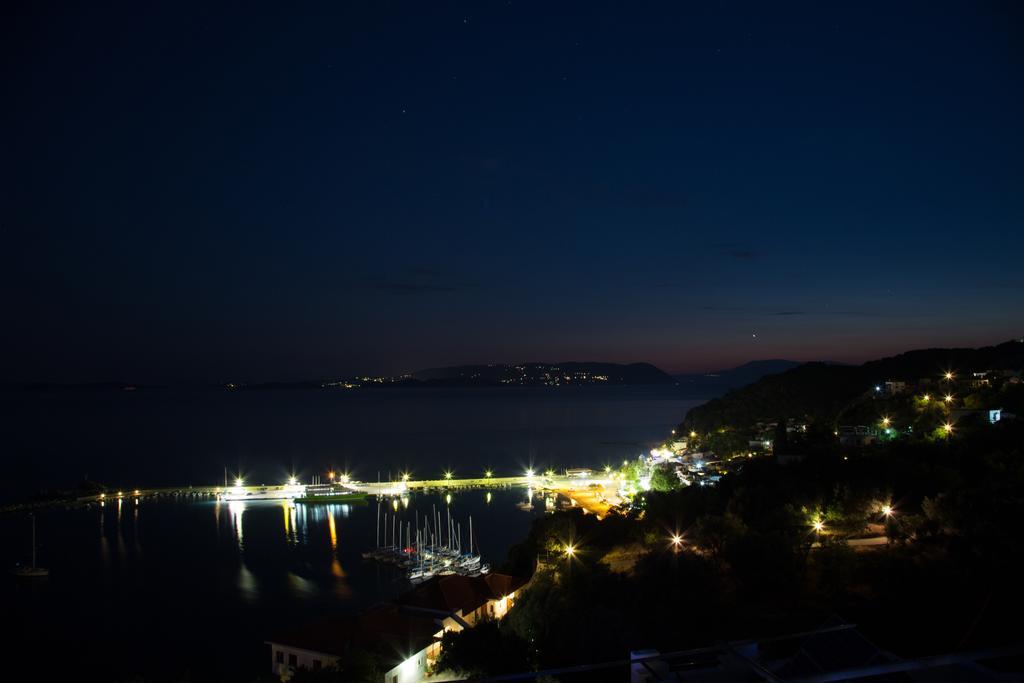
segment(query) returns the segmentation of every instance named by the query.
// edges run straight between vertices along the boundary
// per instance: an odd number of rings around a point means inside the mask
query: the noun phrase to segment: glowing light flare
[[[691,431],[689,434],[690,439],[691,438],[695,438],[697,437],[697,433],[695,431]]]
[[[493,472],[490,470],[486,470],[485,473],[485,478],[490,478],[493,476]]]
[[[451,480],[453,477],[453,472],[447,470],[444,474],[444,479],[447,480]]]
[[[882,507],[881,512],[885,517],[889,517],[893,515],[893,508],[887,504]]]
[[[675,550],[679,550],[682,546],[683,540],[682,536],[678,534],[671,535],[670,541],[672,545]]]
[[[406,472],[401,475],[401,478],[403,482],[408,482],[410,479],[410,474]]]
[[[945,380],[949,381],[953,380],[955,376],[953,372],[951,371],[947,371],[944,375]]]
[[[239,477],[235,479],[234,485],[237,487],[242,487],[244,484],[243,478]]]
[[[824,524],[820,519],[813,522],[812,526],[815,532],[819,533],[824,530]]]
[[[571,558],[575,556],[576,550],[575,545],[571,544],[567,544],[563,551],[566,557]]]
[[[881,421],[883,426],[887,428],[891,425],[891,419],[888,417],[883,417]]]
[[[950,394],[945,395],[945,396],[943,400],[947,403],[951,403],[954,399],[954,397]]]
[[[950,423],[946,422],[942,427],[942,428],[947,435],[951,434],[954,430],[954,426]]]

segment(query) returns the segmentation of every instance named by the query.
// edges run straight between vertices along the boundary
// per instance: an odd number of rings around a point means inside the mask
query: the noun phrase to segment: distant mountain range
[[[356,376],[333,380],[315,381],[231,382],[217,386],[231,390],[276,390],[330,388],[354,389],[364,387],[471,387],[506,386],[608,386],[678,385],[694,396],[708,398],[721,395],[731,389],[747,385],[767,375],[783,372],[800,364],[795,361],[774,359],[750,362],[738,367],[705,374],[689,374],[671,375],[648,363],[619,364],[615,363],[570,361],[557,363],[532,362],[515,364],[483,364],[430,368],[403,375],[389,376]],[[65,391],[69,390],[98,391],[146,389],[161,388],[153,385],[136,385],[124,382],[72,384],[46,383],[0,383],[2,389]]]
[[[592,362],[575,362],[545,363],[529,362],[531,363],[474,365],[435,368],[418,371],[411,375],[412,380],[435,385],[440,383],[451,384],[469,383],[475,385],[487,384],[507,386],[559,386],[582,385],[628,385],[675,384],[674,378],[651,364],[645,363],[623,364]]]
[[[801,365],[798,361],[779,359],[770,359],[749,362],[734,368],[702,374],[678,374],[673,377],[681,386],[692,389],[693,393],[708,396],[715,396],[720,395],[731,389],[748,385],[766,376],[781,373]]]

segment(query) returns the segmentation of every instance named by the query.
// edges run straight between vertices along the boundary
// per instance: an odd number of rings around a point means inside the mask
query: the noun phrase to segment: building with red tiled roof
[[[354,650],[367,652],[377,656],[386,669],[382,683],[420,683],[440,653],[440,641],[445,631],[469,628],[483,618],[503,619],[527,581],[498,573],[484,576],[468,577],[458,575],[434,577],[401,596],[395,604],[377,606],[352,617],[326,620],[296,629],[270,639],[272,671],[286,680],[297,668],[317,669],[333,665]]]

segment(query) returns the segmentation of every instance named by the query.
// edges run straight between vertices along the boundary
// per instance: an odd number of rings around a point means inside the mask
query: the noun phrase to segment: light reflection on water
[[[246,566],[243,561],[239,566],[237,582],[240,596],[247,602],[254,603],[258,601],[261,596],[258,583],[254,575]]]
[[[376,545],[377,503],[285,506],[282,501],[224,501],[190,498],[128,499],[74,509],[42,511],[39,515],[40,564],[51,569],[51,577],[39,594],[22,593],[4,603],[5,613],[13,615],[40,641],[80,644],[86,659],[103,650],[103,634],[114,634],[127,652],[148,652],[155,641],[188,639],[187,651],[217,662],[225,650],[223,666],[227,672],[240,651],[258,650],[263,640],[286,624],[297,624],[346,613],[395,597],[410,587],[400,569],[361,559],[361,553]],[[533,516],[516,508],[523,495],[523,489],[482,490],[415,492],[402,499],[380,501],[390,529],[392,512],[405,534],[435,514],[447,516],[446,504],[465,535],[469,515],[473,516],[474,539],[482,543],[485,557],[496,566],[503,561],[509,545],[524,539]],[[0,531],[6,531],[10,556],[30,546],[24,519],[0,518]],[[71,605],[95,618],[93,630],[59,617]],[[252,655],[262,671],[261,650]]]
[[[242,501],[229,501],[229,509],[235,534],[235,538],[237,545],[240,550],[244,548],[243,537],[243,527],[242,518],[246,507],[246,503]]]

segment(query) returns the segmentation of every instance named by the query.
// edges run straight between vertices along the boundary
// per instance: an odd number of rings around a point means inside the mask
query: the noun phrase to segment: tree
[[[357,648],[352,648],[335,664],[318,669],[309,669],[304,667],[297,669],[290,679],[291,683],[379,683],[384,673],[376,656],[364,650]]]
[[[505,628],[495,620],[487,619],[479,622],[472,628],[459,631],[446,631],[442,639],[441,653],[434,667],[436,671],[448,671],[467,676],[492,675],[518,672],[528,668],[529,655],[527,643],[509,628]]]
[[[681,486],[681,482],[676,473],[674,466],[670,464],[661,464],[653,469],[650,482],[651,489],[658,492],[666,492],[675,490]]]

